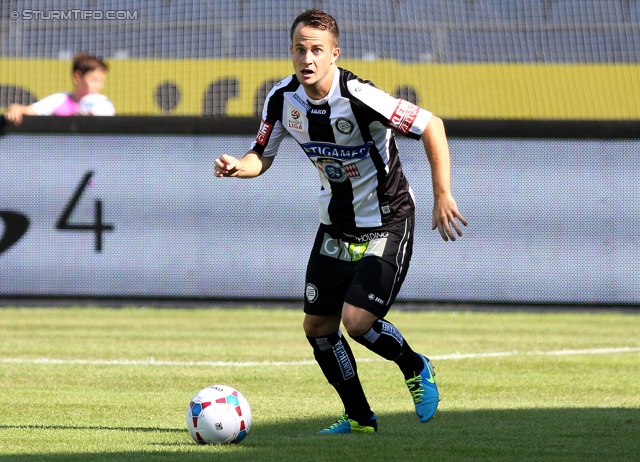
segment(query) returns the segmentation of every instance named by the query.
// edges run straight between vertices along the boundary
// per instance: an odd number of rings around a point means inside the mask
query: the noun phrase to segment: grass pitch
[[[315,363],[301,328],[302,312],[282,309],[249,309],[55,308],[1,308],[0,317],[0,461],[250,461],[563,460],[640,460],[640,314],[604,313],[391,312],[389,319],[398,326],[414,349],[432,357],[442,398],[436,419],[424,425],[417,421],[408,391],[396,366],[380,359],[352,341],[362,382],[380,422],[377,435],[317,436],[315,432],[333,422],[342,410],[338,399]],[[185,411],[191,397],[201,388],[214,383],[233,385],[247,397],[253,410],[253,425],[247,438],[237,446],[199,446],[192,441],[185,427]]]

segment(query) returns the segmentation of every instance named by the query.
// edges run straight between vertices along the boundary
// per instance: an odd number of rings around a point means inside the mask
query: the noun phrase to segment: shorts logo
[[[256,140],[259,144],[264,146],[266,143],[268,137],[273,127],[273,125],[263,120],[262,119],[261,124]]]
[[[351,261],[357,261],[363,258],[364,256],[364,252],[366,251],[368,243],[360,244],[350,243],[348,248],[350,256],[351,256]]]
[[[419,107],[405,100],[399,100],[398,104],[388,123],[388,125],[404,135],[408,134],[419,112]]]
[[[318,291],[317,287],[313,284],[311,283],[307,283],[305,287],[305,296],[306,300],[310,303],[314,303],[317,300],[318,296]]]
[[[372,256],[383,257],[387,241],[387,237],[379,237],[366,241],[355,243],[351,243],[334,238],[326,232],[319,253],[322,255],[345,261],[358,261],[368,256]]]
[[[353,126],[351,122],[347,119],[343,118],[339,118],[336,123],[336,127],[338,131],[344,134],[350,134],[353,130]]]
[[[375,301],[377,303],[384,305],[384,301],[379,297],[372,293],[371,292],[368,296],[369,300]],[[383,333],[385,333],[384,331]]]

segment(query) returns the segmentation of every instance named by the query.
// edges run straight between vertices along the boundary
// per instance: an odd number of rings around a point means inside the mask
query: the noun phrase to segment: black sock
[[[380,356],[388,360],[393,361],[399,366],[406,380],[413,377],[421,372],[424,366],[422,359],[417,353],[413,351],[398,329],[393,324],[383,319],[381,320],[376,320],[371,327],[365,334],[352,338],[359,343]]]
[[[345,412],[350,418],[360,423],[368,421],[372,417],[372,412],[366,397],[357,373],[356,362],[350,347],[340,331],[325,337],[306,337],[314,350],[314,356],[327,380],[336,390],[344,406]]]

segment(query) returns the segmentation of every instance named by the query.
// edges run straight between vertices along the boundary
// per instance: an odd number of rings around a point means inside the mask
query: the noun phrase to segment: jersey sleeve
[[[44,98],[31,105],[37,115],[41,116],[45,116],[54,115],[56,109],[65,103],[68,96],[66,93],[55,93]]]
[[[267,96],[263,107],[261,124],[257,136],[250,149],[266,157],[274,157],[277,153],[280,144],[286,133],[286,129],[282,123],[283,106],[284,102],[282,89],[291,81],[292,77],[288,78],[280,82],[271,90]]]
[[[276,120],[265,118],[263,112],[263,116],[259,130],[255,140],[251,145],[250,149],[265,157],[274,157],[277,153],[280,144],[286,133],[286,131],[280,120]]]
[[[432,113],[408,101],[396,98],[372,85],[357,79],[347,82],[347,87],[352,96],[378,114],[382,123],[399,133],[410,138],[419,139],[424,131],[432,116]]]

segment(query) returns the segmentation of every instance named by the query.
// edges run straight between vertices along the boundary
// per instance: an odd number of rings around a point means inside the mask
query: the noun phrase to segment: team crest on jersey
[[[339,118],[336,122],[336,127],[338,131],[344,134],[350,134],[353,130],[353,124],[348,119],[344,118]]]
[[[341,183],[347,180],[348,176],[347,172],[343,166],[339,163],[332,159],[324,159],[320,158],[315,161],[318,168],[330,182]]]

